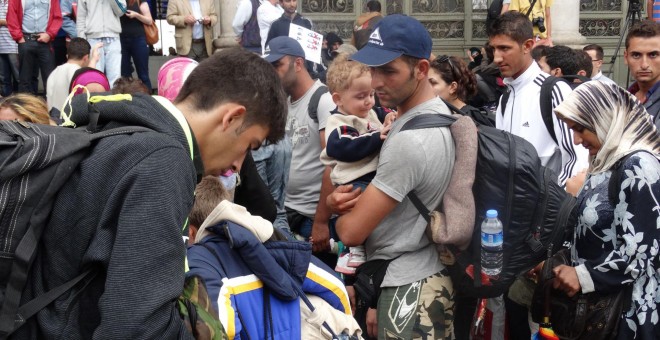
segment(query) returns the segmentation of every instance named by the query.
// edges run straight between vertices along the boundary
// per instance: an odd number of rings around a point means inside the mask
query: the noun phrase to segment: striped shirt
[[[17,44],[12,38],[6,25],[2,25],[4,26],[0,26],[0,54],[18,54]],[[9,0],[0,0],[0,19],[6,20],[7,13]]]
[[[657,0],[653,2],[652,13],[652,19],[656,22],[660,22],[660,1],[657,1]]]

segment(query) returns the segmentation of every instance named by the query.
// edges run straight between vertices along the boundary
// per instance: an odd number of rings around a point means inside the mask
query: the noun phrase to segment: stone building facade
[[[465,49],[474,46],[480,46],[487,40],[485,23],[486,9],[490,2],[486,0],[380,0],[384,14],[400,13],[415,17],[427,27],[433,39],[435,53],[465,56]],[[605,48],[604,73],[609,71],[612,58],[625,25],[629,7],[638,0],[554,0],[552,11],[553,38],[555,43],[581,47],[588,43],[597,43]],[[351,35],[353,23],[358,15],[366,11],[365,5],[369,0],[298,0],[298,12],[313,20],[315,32],[335,32],[347,40]],[[238,0],[216,0],[221,19],[216,31],[216,47],[221,48],[235,45],[231,24]],[[612,78],[625,85],[626,68],[622,58],[624,46],[622,46],[613,69]]]

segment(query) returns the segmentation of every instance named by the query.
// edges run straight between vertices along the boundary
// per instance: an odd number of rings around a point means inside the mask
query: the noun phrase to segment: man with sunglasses
[[[365,47],[353,55],[352,59],[370,66],[372,75],[372,86],[384,107],[397,107],[397,116],[382,147],[375,177],[363,193],[349,185],[338,187],[328,200],[329,205],[338,213],[345,213],[337,220],[337,233],[346,246],[366,245],[367,261],[358,269],[378,266],[384,273],[382,284],[374,283],[374,288],[381,291],[378,298],[371,301],[366,316],[366,328],[370,337],[406,339],[427,338],[453,338],[453,286],[446,269],[440,262],[435,246],[425,234],[426,222],[407,195],[413,190],[426,207],[434,207],[439,204],[449,183],[455,157],[454,143],[448,127],[401,131],[405,123],[422,114],[450,114],[448,107],[435,95],[428,78],[432,40],[426,28],[416,19],[400,15],[388,15],[377,24]],[[378,264],[377,260],[390,261]]]

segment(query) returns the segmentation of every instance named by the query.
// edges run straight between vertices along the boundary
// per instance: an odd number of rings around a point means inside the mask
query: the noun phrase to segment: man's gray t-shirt
[[[400,203],[385,218],[370,235],[367,239],[365,245],[368,260],[397,258],[390,263],[382,287],[393,287],[405,285],[433,275],[444,268],[439,261],[435,245],[425,234],[426,222],[407,196],[409,192],[414,190],[426,207],[433,209],[438,206],[449,183],[455,158],[454,144],[449,128],[439,128],[399,131],[407,121],[420,114],[450,114],[449,110],[442,100],[435,98],[413,108],[395,121],[387,139],[382,147],[376,176],[371,184]]]
[[[291,138],[292,152],[289,180],[286,187],[285,206],[313,219],[317,207],[320,193],[322,178],[325,167],[320,160],[320,155],[322,151],[319,131],[325,129],[326,121],[335,105],[330,94],[326,93],[320,98],[317,111],[318,123],[314,122],[309,116],[308,109],[309,102],[313,94],[322,84],[318,79],[314,84],[301,98],[294,102],[289,102],[289,109],[286,127],[286,138]]]

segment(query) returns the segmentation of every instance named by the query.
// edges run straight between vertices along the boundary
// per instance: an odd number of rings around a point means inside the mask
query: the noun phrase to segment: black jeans
[[[67,62],[67,48],[66,37],[64,36],[62,37],[57,37],[52,41],[52,45],[54,52],[54,57],[55,67],[63,64]]]
[[[20,70],[19,83],[19,92],[31,93],[36,94],[36,91],[32,85],[33,78],[36,78],[36,65],[41,70],[41,74],[44,91],[45,91],[47,78],[54,69],[54,56],[50,44],[42,43],[32,40],[27,40],[23,43],[19,43],[18,46]]]

